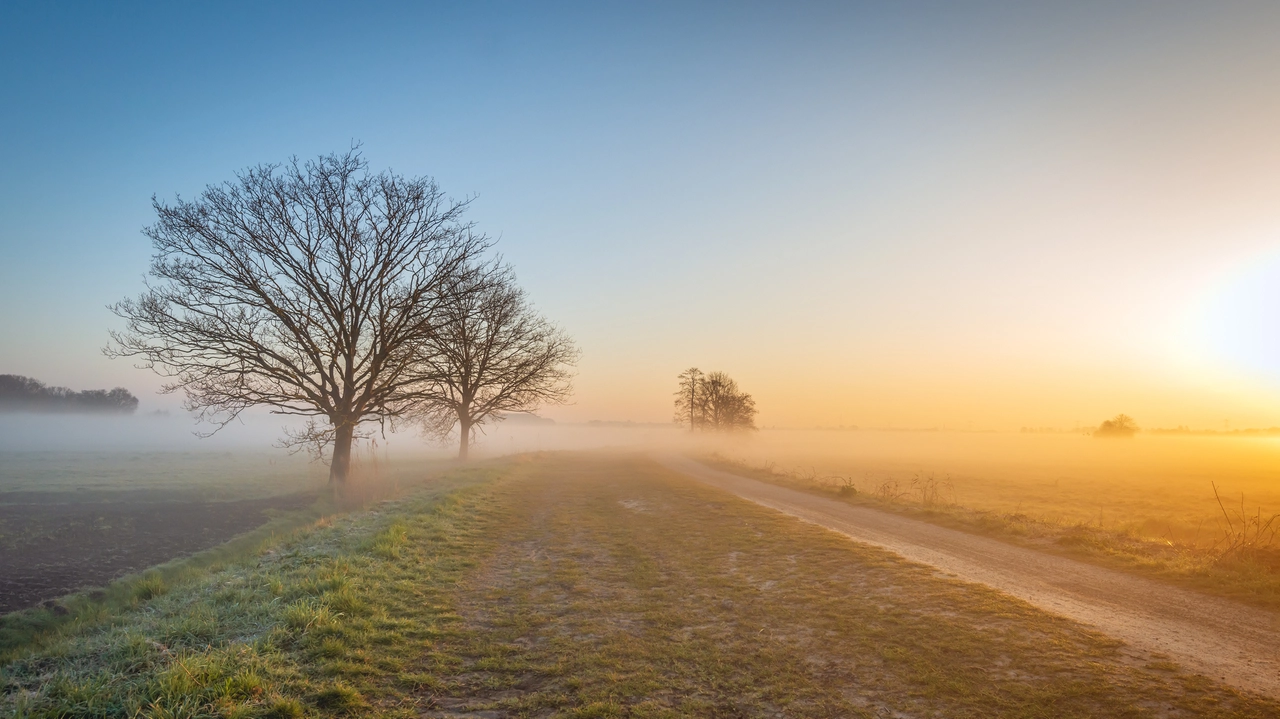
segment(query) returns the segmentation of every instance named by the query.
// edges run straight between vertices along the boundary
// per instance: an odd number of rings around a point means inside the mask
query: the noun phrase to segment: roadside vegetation
[[[77,613],[76,619],[5,650],[0,671],[0,712],[22,717],[175,716],[554,716],[587,717],[789,716],[823,717],[922,716],[1276,716],[1280,705],[1240,694],[989,590],[960,582],[692,482],[640,458],[569,454],[521,458],[455,471],[412,494],[348,516],[324,519],[239,558],[172,581],[139,578],[124,605]]]
[[[952,478],[917,472],[907,479],[863,477],[781,469],[771,463],[756,465],[714,454],[699,459],[709,466],[777,484],[834,497],[851,504],[870,506],[951,527],[1176,583],[1183,586],[1268,609],[1280,609],[1280,518],[1240,496],[1233,501],[1221,496],[1213,485],[1214,510],[1221,513],[1198,538],[1187,541],[1145,534],[1142,522],[1069,520],[1058,516],[977,508],[958,502]]]

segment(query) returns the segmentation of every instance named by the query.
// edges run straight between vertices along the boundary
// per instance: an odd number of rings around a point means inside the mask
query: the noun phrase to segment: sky
[[[152,248],[140,230],[154,219],[150,198],[190,197],[252,165],[345,150],[357,142],[373,168],[433,177],[454,197],[475,197],[469,217],[494,238],[541,311],[573,334],[583,351],[572,404],[543,412],[560,421],[669,421],[676,374],[690,366],[726,371],[757,398],[761,425],[1006,429],[1090,425],[1123,411],[1145,426],[1280,426],[1280,16],[1275,3],[599,3],[10,3],[0,4],[0,307],[0,370],[75,388],[126,386],[142,397],[144,409],[177,406],[176,397],[155,395],[160,378],[101,354],[108,330],[122,325],[105,306],[140,291]]]

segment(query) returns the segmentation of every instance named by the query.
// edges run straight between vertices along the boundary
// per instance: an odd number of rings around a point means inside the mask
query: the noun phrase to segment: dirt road
[[[751,501],[891,551],[964,580],[984,584],[1050,612],[1081,622],[1135,647],[1164,654],[1186,668],[1244,690],[1280,698],[1280,615],[1123,573],[868,508],[863,508],[717,470],[683,457],[663,456],[656,458],[664,466]]]

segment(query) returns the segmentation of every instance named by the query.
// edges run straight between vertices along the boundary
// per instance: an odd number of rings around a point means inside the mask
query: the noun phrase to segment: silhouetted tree
[[[1104,421],[1094,433],[1094,437],[1132,437],[1139,429],[1134,419],[1124,414],[1119,414],[1111,419]]]
[[[110,308],[127,322],[125,332],[112,332],[107,355],[133,357],[170,379],[164,391],[184,390],[187,408],[220,428],[251,406],[266,405],[275,413],[308,417],[305,430],[288,432],[284,445],[331,451],[330,480],[336,490],[347,478],[353,441],[362,422],[395,420],[418,400],[407,374],[460,280],[490,242],[461,219],[469,202],[448,200],[432,179],[370,172],[356,149],[303,162],[249,168],[230,182],[207,188],[196,201],[152,202],[159,221],[144,230],[155,248],[147,292]]]
[[[86,390],[77,392],[64,387],[50,387],[34,379],[18,375],[0,375],[0,411],[40,411],[118,413],[130,414],[136,411],[140,401],[126,389],[118,387],[111,390]]]
[[[420,348],[414,371],[420,379],[417,388],[423,397],[417,414],[430,433],[443,437],[459,428],[459,459],[467,459],[474,431],[490,421],[501,421],[504,413],[536,411],[541,405],[564,402],[571,394],[571,369],[580,354],[570,337],[534,310],[508,267],[493,265],[458,277],[441,308],[441,318]]]
[[[713,372],[703,375],[696,367],[679,374],[680,386],[676,394],[676,422],[687,423],[690,428],[696,430],[729,431],[755,428],[754,419],[757,412],[753,398],[740,390],[736,382],[723,372]]]
[[[698,429],[703,415],[701,405],[702,396],[701,385],[704,375],[697,367],[691,367],[678,375],[679,385],[675,395],[675,421],[679,424],[686,424],[692,429]]]
[[[704,424],[708,429],[721,430],[754,429],[755,403],[750,395],[740,391],[736,382],[723,372],[710,372],[703,381],[704,406]]]

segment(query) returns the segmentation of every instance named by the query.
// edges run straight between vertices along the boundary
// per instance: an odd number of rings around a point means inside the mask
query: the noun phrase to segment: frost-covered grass
[[[269,542],[243,557],[167,578],[153,572],[111,589],[131,594],[124,601],[85,597],[72,603],[74,616],[7,652],[0,674],[0,713],[22,717],[185,716],[303,716],[308,714],[377,711],[424,681],[409,668],[455,618],[443,597],[471,563],[472,539],[482,526],[483,487],[496,473],[493,469],[463,472],[406,498],[344,517],[321,519],[284,540]]]

